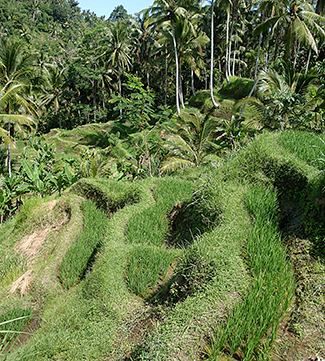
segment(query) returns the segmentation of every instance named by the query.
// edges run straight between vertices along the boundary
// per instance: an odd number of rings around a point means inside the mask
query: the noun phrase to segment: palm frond
[[[172,172],[179,169],[190,167],[195,167],[195,163],[185,159],[181,158],[173,157],[169,157],[171,158],[167,158],[162,164],[161,169],[162,172]]]

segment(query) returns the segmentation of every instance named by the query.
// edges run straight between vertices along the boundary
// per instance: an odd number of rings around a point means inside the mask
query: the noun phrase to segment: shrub
[[[248,96],[253,86],[254,82],[252,79],[236,77],[237,76],[233,76],[231,77],[230,78],[230,84],[227,84],[226,79],[223,83],[222,87],[219,92],[223,95],[230,97],[234,99],[240,99],[244,98]]]

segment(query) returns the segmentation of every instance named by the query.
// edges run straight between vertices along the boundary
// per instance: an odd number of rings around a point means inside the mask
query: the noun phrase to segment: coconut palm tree
[[[200,14],[191,14],[193,15],[187,18],[179,18],[174,28],[175,33],[175,37],[177,40],[178,66],[179,97],[183,110],[185,107],[184,102],[184,98],[181,79],[182,79],[182,64],[187,63],[191,70],[192,78],[194,72],[198,77],[200,74],[200,67],[202,60],[202,48],[209,42],[209,38],[204,33],[200,31],[199,24],[200,18]],[[168,27],[165,31],[164,36],[161,37],[158,42],[167,45],[172,43],[172,34]]]
[[[213,91],[213,80],[214,74],[213,76],[214,60],[214,15],[214,0],[212,0],[211,7],[211,35],[210,39],[211,43],[211,49],[210,68],[210,94],[213,105],[217,108],[219,107],[219,104],[217,104],[214,98]]]
[[[14,125],[19,131],[23,125],[33,125],[34,123],[30,118],[25,116],[24,113],[37,114],[36,109],[32,103],[28,98],[26,91],[30,84],[31,79],[33,75],[33,58],[29,55],[24,55],[21,43],[2,39],[0,45],[0,76],[1,98],[0,104],[1,114],[1,122],[7,126],[7,136],[5,139],[7,143],[7,156],[6,163],[8,167],[9,176],[11,176],[10,146],[13,144],[10,140]]]
[[[268,32],[271,28],[271,37],[273,37],[277,30],[285,46],[285,56],[286,60],[290,60],[291,56],[295,56],[297,52],[297,45],[301,44],[313,50],[318,54],[317,37],[325,38],[325,33],[324,29],[325,23],[325,18],[315,12],[314,6],[304,0],[281,0],[275,4],[273,15],[256,28],[256,33]],[[265,6],[262,1],[260,6]],[[264,2],[268,5],[268,0]]]
[[[175,27],[175,24],[179,18],[184,17],[186,11],[184,7],[179,4],[179,1],[167,0],[155,0],[151,6],[144,11],[148,11],[150,15],[148,21],[150,25],[162,26],[166,31],[169,27],[175,56],[175,63],[176,77],[175,81],[176,91],[176,102],[177,114],[180,115],[179,96],[179,58],[177,44],[174,27]]]
[[[296,123],[299,118],[299,114],[307,102],[306,96],[309,85],[317,78],[316,74],[312,73],[303,74],[295,72],[293,66],[285,62],[283,76],[271,69],[261,71],[259,75],[257,86],[257,96],[249,99],[243,99],[238,103],[238,107],[243,103],[251,104],[258,111],[263,114],[264,123],[263,127],[273,130],[279,128],[283,129],[291,127]]]
[[[180,117],[177,123],[177,129],[176,133],[170,133],[164,136],[166,141],[165,146],[169,153],[167,159],[162,163],[161,172],[171,172],[176,170],[176,169],[188,167],[198,167],[207,155],[207,151],[211,146],[213,148],[212,137],[217,125],[215,121],[211,119],[211,114],[209,113],[205,115],[201,114],[198,109],[189,114],[183,113]]]
[[[43,72],[43,83],[42,90],[43,94],[41,97],[41,101],[40,108],[44,107],[45,105],[49,106],[53,106],[54,112],[56,116],[57,116],[60,109],[62,92],[66,81],[65,74],[66,68],[60,68],[58,65],[54,64],[53,65],[46,67]],[[60,130],[62,127],[61,116],[59,112],[59,124]]]
[[[130,40],[129,36],[131,32],[130,23],[127,21],[118,19],[118,20],[110,23],[108,29],[107,38],[103,42],[103,55],[113,69],[117,68],[118,84],[119,94],[122,95],[122,90],[121,75],[123,69],[129,70],[131,64],[130,49]]]
[[[16,83],[9,83],[2,87],[0,87],[0,124],[7,125],[7,131],[4,127],[0,127],[0,136],[3,137],[4,141],[7,146],[7,152],[6,165],[8,169],[9,177],[11,177],[11,163],[10,150],[13,145],[14,147],[14,138],[11,136],[14,126],[18,132],[24,132],[26,127],[30,128],[36,125],[33,118],[24,114],[27,111],[35,114],[35,110],[32,104],[21,95],[24,89],[25,85],[20,83],[14,82]],[[15,104],[15,108],[12,108],[12,104]],[[19,112],[24,112],[20,114]]]

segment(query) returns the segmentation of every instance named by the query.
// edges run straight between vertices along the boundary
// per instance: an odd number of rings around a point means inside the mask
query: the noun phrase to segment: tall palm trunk
[[[235,74],[235,68],[236,52],[236,43],[235,41],[233,53],[233,57],[232,72],[233,77]]]
[[[297,46],[295,48],[295,53],[293,65],[294,69],[295,69],[298,57],[298,56],[300,49],[300,41]]]
[[[8,172],[10,178],[11,176],[11,156],[10,147],[10,143],[8,143],[7,150],[6,164],[8,168]],[[10,131],[11,127],[9,122],[8,125],[8,134],[10,138]]]
[[[146,62],[146,70],[147,84],[149,90],[150,87],[150,78],[148,66],[148,62]]]
[[[175,37],[174,29],[173,24],[171,19],[172,36],[174,48],[175,55],[175,59],[176,79],[176,102],[177,114],[180,115],[179,96],[179,71],[178,56],[177,45]]]
[[[194,96],[196,96],[196,93],[194,83],[194,72],[192,68],[191,71],[191,87],[193,95]]]
[[[184,99],[183,90],[181,74],[181,62],[179,58],[179,73],[178,71],[179,77],[179,97],[182,108],[185,109]]]
[[[210,94],[213,105],[217,108],[219,107],[214,98],[213,91],[213,77],[214,57],[214,0],[212,0],[211,9],[211,50],[210,69]]]
[[[262,34],[260,34],[260,36],[258,46],[258,50],[256,62],[255,66],[254,77],[254,84],[248,96],[248,100],[250,98],[255,90],[257,84],[258,78],[257,76],[258,68],[260,54],[260,50],[262,41]],[[241,119],[242,117],[247,104],[248,103],[245,103],[242,108],[241,112],[238,119]]]
[[[232,44],[233,28],[234,30],[235,15],[237,8],[237,2],[235,1],[233,2],[232,11],[232,16],[230,33],[229,40],[228,61],[228,74],[230,75],[232,74],[231,69],[231,56]],[[236,19],[237,21],[237,17],[236,15]]]
[[[307,75],[309,67],[310,60],[311,56],[311,50],[312,50],[310,46],[308,53],[307,64],[306,63],[305,75]]]
[[[122,91],[121,76],[121,69],[120,64],[118,59],[118,83],[119,95],[122,96]],[[122,119],[122,109],[120,109],[120,119]]]
[[[168,68],[167,51],[167,45],[166,43],[166,48],[165,65],[165,94],[164,105],[166,108],[167,104],[167,94],[168,78]]]
[[[229,64],[229,30],[230,14],[228,10],[227,12],[226,30],[226,57],[225,72],[226,80],[229,85],[230,83],[228,70]]]

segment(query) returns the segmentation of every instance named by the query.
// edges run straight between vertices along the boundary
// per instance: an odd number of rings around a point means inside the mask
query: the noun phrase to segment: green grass
[[[93,200],[99,209],[103,210],[108,216],[120,209],[129,204],[138,202],[140,196],[137,187],[132,184],[133,183],[123,181],[119,182],[113,180],[101,179],[83,179],[73,185],[69,191],[87,198]]]
[[[294,279],[291,265],[286,259],[286,255],[277,226],[277,204],[276,193],[271,191],[264,187],[250,187],[246,201],[246,205],[253,220],[253,226],[246,242],[246,248],[247,262],[254,279],[243,301],[237,305],[227,321],[226,326],[217,333],[215,341],[211,348],[212,360],[216,357],[219,352],[225,348],[229,351],[230,355],[243,355],[243,360],[249,360],[261,350],[266,354],[270,351],[274,342],[279,323],[290,305],[294,292]]]
[[[133,244],[153,245],[160,246],[165,241],[168,234],[168,213],[172,211],[174,205],[184,202],[189,201],[194,191],[194,184],[190,182],[171,178],[163,178],[157,182],[153,189],[153,195],[157,201],[153,206],[145,209],[141,212],[134,214],[128,225],[126,235],[127,241]]]
[[[24,309],[20,308],[13,308],[4,313],[0,314],[0,356],[5,356],[1,354],[8,346],[13,339],[20,333],[21,333],[30,320],[32,313],[32,308],[28,308]]]
[[[126,274],[126,278],[129,287],[132,292],[145,299],[153,292],[154,288],[157,284],[159,278],[163,281],[169,268],[175,260],[175,254],[171,251],[160,247],[150,246],[142,246],[140,247],[136,247],[132,250],[128,260],[128,264]]]
[[[94,258],[95,254],[99,248],[105,235],[106,223],[106,217],[104,213],[97,209],[94,203],[88,200],[88,201],[83,202],[82,207],[85,221],[83,230],[79,235],[75,244],[70,248],[61,265],[59,271],[59,277],[63,286],[66,288],[70,288],[76,284],[84,275],[86,271],[90,261]]]
[[[127,182],[117,182],[104,179],[89,179],[80,181],[77,187],[67,191],[52,211],[48,212],[43,200],[30,198],[13,221],[4,224],[0,230],[0,256],[8,254],[8,260],[3,267],[6,281],[0,284],[1,306],[9,309],[33,306],[40,315],[40,327],[29,340],[7,356],[8,360],[124,360],[199,360],[207,352],[212,360],[233,356],[248,359],[269,359],[275,337],[280,338],[277,329],[290,302],[293,284],[292,270],[278,230],[279,212],[278,203],[285,197],[289,198],[309,189],[320,173],[312,161],[313,156],[305,146],[304,155],[298,155],[299,147],[309,136],[302,133],[300,140],[285,132],[259,135],[245,148],[218,162],[214,168],[208,166],[180,171],[173,176]],[[101,245],[90,271],[72,283],[75,287],[63,288],[58,281],[57,270],[72,248],[76,251],[74,256],[77,264],[77,252],[83,252],[83,247],[73,244],[88,228],[98,230],[99,226],[83,227],[81,205],[86,197],[92,200],[110,217],[102,215],[105,225]],[[46,240],[38,257],[18,272],[22,265],[15,263],[14,246],[22,237],[51,225],[69,204],[71,220],[60,230],[53,229]],[[10,284],[29,268],[33,269],[34,282],[28,295],[21,298],[16,295],[7,296]],[[315,264],[315,280],[306,289],[311,299],[315,289],[321,267]],[[182,241],[168,243],[178,229],[188,227],[191,231],[177,234]],[[309,333],[306,319],[304,323],[296,321],[291,323],[298,331],[301,324]],[[317,307],[322,304],[321,295],[317,299]],[[91,217],[93,222],[101,217]],[[78,135],[70,133],[70,139]]]
[[[306,162],[310,165],[316,167],[321,170],[325,170],[325,151],[324,136],[313,133],[300,131],[286,131],[280,133],[279,140],[279,144],[290,152],[294,154],[300,159]]]

